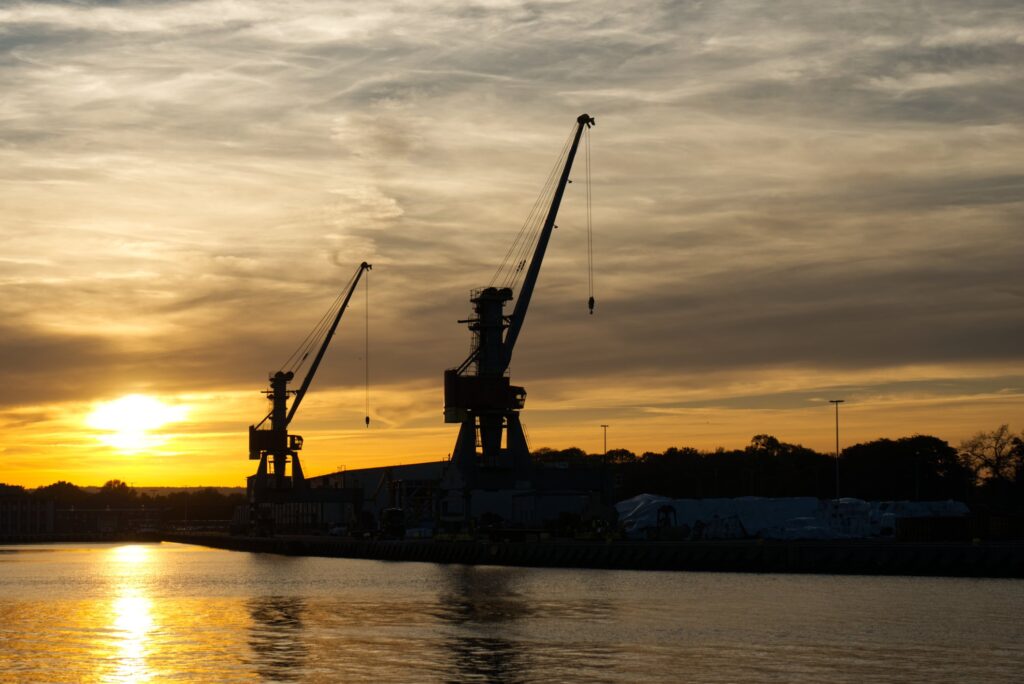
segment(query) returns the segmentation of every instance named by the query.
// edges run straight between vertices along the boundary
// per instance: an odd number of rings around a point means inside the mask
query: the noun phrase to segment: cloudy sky
[[[138,484],[240,484],[254,466],[246,458],[246,426],[264,415],[266,374],[281,365],[363,260],[370,261],[371,428],[363,428],[364,296],[357,296],[293,429],[306,437],[305,472],[436,459],[450,453],[458,427],[441,422],[441,373],[468,353],[468,290],[487,284],[540,189],[578,114],[591,113],[596,315],[586,315],[587,269],[583,183],[570,186],[511,371],[530,394],[524,417],[532,447],[601,449],[601,423],[609,424],[609,447],[661,450],[670,446],[739,447],[761,432],[828,451],[835,444],[830,398],[842,398],[842,442],[928,433],[953,442],[1003,423],[1024,427],[1024,119],[1024,7],[1018,2],[636,2],[570,1],[396,2],[171,0],[164,2],[7,2],[0,9],[0,347],[2,481],[38,486],[63,478],[87,485],[118,477]],[[163,402],[169,422],[151,431],[145,451],[119,450],[93,412],[129,393]]]

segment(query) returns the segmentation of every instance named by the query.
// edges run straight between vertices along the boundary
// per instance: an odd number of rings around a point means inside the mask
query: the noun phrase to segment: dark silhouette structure
[[[287,403],[288,395],[294,393],[288,389],[288,383],[296,377],[294,370],[280,370],[270,377],[270,388],[266,393],[272,404],[272,409],[260,423],[249,428],[249,459],[259,461],[258,469],[251,486],[254,503],[261,503],[268,491],[282,492],[291,489],[301,489],[304,485],[304,477],[298,453],[304,442],[300,435],[289,434],[288,428],[308,390],[359,281],[364,272],[373,267],[364,261],[357,269],[329,326],[324,328],[324,319],[286,363],[294,363],[295,370],[301,367],[318,340],[322,338],[313,361],[289,408]],[[292,468],[290,477],[285,473],[290,459]],[[262,428],[268,420],[270,426]]]
[[[452,456],[453,473],[447,488],[463,490],[464,510],[457,512],[457,497],[449,501],[449,512],[469,520],[471,513],[471,492],[475,489],[512,489],[518,481],[521,489],[529,488],[531,460],[519,413],[525,406],[526,392],[523,387],[512,385],[507,373],[529,306],[581,138],[596,121],[584,113],[578,117],[561,170],[554,185],[549,182],[541,196],[550,188],[551,200],[535,238],[528,229],[531,221],[529,217],[495,277],[504,281],[473,292],[471,296],[474,317],[460,322],[468,324],[473,336],[472,352],[463,363],[444,373],[445,422],[461,424]],[[513,287],[525,267],[525,273],[512,314],[505,315],[505,304],[513,299]],[[528,266],[526,257],[535,239]],[[543,203],[539,198],[535,209]],[[588,304],[593,309],[593,297]]]

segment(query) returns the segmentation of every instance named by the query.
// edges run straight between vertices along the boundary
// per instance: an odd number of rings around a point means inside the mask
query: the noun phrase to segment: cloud
[[[372,261],[370,312],[375,382],[420,398],[468,351],[468,292],[487,282],[527,212],[577,115],[585,110],[598,118],[592,135],[597,315],[585,315],[587,277],[581,164],[574,174],[512,369],[537,407],[540,392],[605,383],[635,393],[637,407],[662,401],[621,378],[663,375],[677,388],[705,384],[707,406],[737,378],[754,372],[803,378],[807,389],[776,382],[757,404],[784,406],[848,373],[871,373],[878,391],[904,397],[907,368],[1020,368],[1022,191],[1024,19],[1013,2],[935,2],[923,7],[747,2],[641,2],[627,10],[612,2],[384,2],[364,7],[317,0],[291,3],[217,2],[20,3],[0,10],[0,202],[5,207],[0,307],[9,408],[83,402],[131,391],[200,392],[259,390],[265,374],[298,343],[362,260]],[[362,310],[355,301],[317,386],[324,391],[350,391],[361,382]],[[961,388],[942,389],[938,371],[928,392],[962,396]],[[401,404],[387,418],[399,430]]]

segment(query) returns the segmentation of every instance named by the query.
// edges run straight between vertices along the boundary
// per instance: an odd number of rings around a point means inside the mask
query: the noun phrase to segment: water
[[[0,548],[0,681],[90,682],[101,681],[345,681],[814,682],[1020,682],[1024,661],[1024,581],[604,571],[451,566],[248,554],[166,543],[143,545],[80,544]]]

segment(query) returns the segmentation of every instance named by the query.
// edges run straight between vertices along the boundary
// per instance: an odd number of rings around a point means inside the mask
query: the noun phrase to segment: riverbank
[[[166,535],[159,532],[99,532],[91,533],[72,532],[68,533],[42,533],[7,535],[0,535],[0,547],[7,545],[38,544],[67,543],[150,543],[163,541]]]
[[[942,543],[763,541],[675,542],[581,541],[504,542],[413,540],[355,540],[316,536],[251,537],[207,534],[163,534],[162,540],[233,550],[300,556],[318,556],[453,564],[610,569],[778,573],[1024,578],[1024,542]]]
[[[322,536],[290,536],[256,537],[211,533],[144,533],[127,534],[61,535],[28,535],[0,538],[0,545],[42,543],[147,543],[167,541],[229,550],[297,556],[311,556],[451,564],[610,569],[766,573],[1014,578],[1024,578],[1024,542],[932,543],[909,543],[890,541],[768,541],[755,540],[694,542],[549,540],[534,542],[346,539]]]

